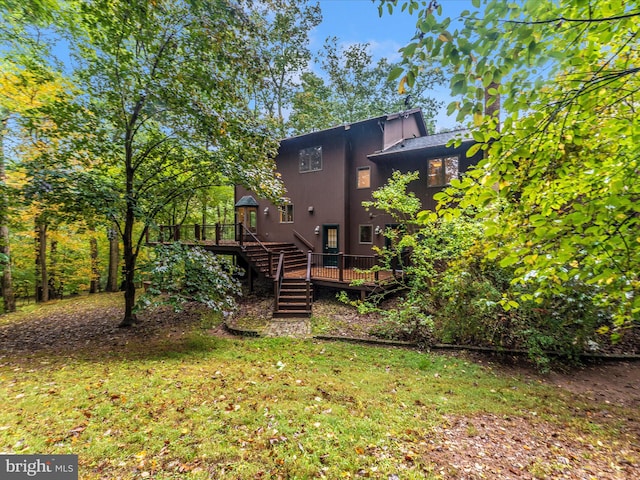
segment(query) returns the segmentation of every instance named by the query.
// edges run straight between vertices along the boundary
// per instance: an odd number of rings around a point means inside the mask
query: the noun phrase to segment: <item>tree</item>
[[[425,68],[410,97],[387,78],[389,71],[400,67],[389,63],[385,58],[374,63],[368,44],[354,44],[340,49],[336,36],[326,39],[324,48],[319,55],[319,64],[322,70],[322,76],[307,71],[302,77],[302,90],[294,95],[292,112],[288,124],[290,129],[296,133],[306,133],[312,130],[327,128],[343,123],[349,123],[393,112],[403,111],[415,107],[421,107],[428,123],[435,115],[440,103],[427,95],[428,90],[441,82],[443,78],[441,72],[434,68]]]
[[[22,192],[10,188],[6,185],[7,165],[3,140],[8,137],[18,146],[13,149],[9,156],[29,158],[42,154],[47,145],[43,138],[50,133],[51,123],[37,113],[41,107],[53,102],[69,88],[62,78],[44,70],[24,70],[8,62],[4,62],[0,76],[1,84],[0,114],[2,125],[0,137],[0,252],[3,256],[2,288],[5,311],[15,311],[15,301],[12,283],[9,232],[8,226],[11,207],[15,207],[15,202]],[[46,279],[46,265],[39,270]],[[47,230],[38,226],[39,231],[44,235]],[[38,189],[37,185],[31,184],[32,191]],[[46,284],[43,291],[46,300]],[[37,124],[41,125],[37,128],[31,128]],[[41,133],[33,135],[36,130]],[[42,254],[41,259],[46,259]]]
[[[157,214],[175,199],[192,195],[196,190],[227,181],[242,183],[268,197],[279,190],[272,160],[276,144],[249,108],[246,93],[261,77],[255,52],[248,49],[248,37],[254,27],[239,6],[223,0],[214,2],[154,1],[116,1],[99,0],[94,2],[72,2],[64,13],[75,23],[67,26],[69,47],[77,62],[74,78],[82,93],[69,102],[56,104],[50,113],[65,130],[65,141],[58,151],[50,172],[66,171],[70,180],[64,182],[75,200],[93,206],[94,210],[114,220],[123,243],[125,311],[121,326],[134,324],[136,262],[145,239],[145,234]],[[82,169],[72,167],[70,160],[82,165]]]
[[[312,72],[304,72],[301,78],[301,90],[295,93],[292,100],[292,111],[287,122],[288,128],[292,133],[299,134],[321,130],[341,123],[340,119],[337,113],[339,110],[332,98],[333,93],[330,88],[321,77]]]
[[[4,157],[3,139],[5,135],[6,127],[8,120],[8,113],[6,109],[0,107],[0,212],[0,272],[2,276],[0,286],[2,293],[4,312],[6,313],[15,311],[16,308],[11,271],[11,258],[9,238],[8,218],[8,196],[6,184],[6,163]]]
[[[265,77],[260,85],[255,89],[256,108],[264,110],[267,115],[276,120],[280,130],[279,134],[284,135],[285,111],[291,104],[291,97],[298,87],[297,79],[307,68],[312,55],[309,49],[309,33],[321,22],[322,18],[319,4],[312,5],[284,0],[269,0],[271,1],[257,3],[251,17],[261,27],[256,31],[255,44],[258,54],[264,65]]]
[[[460,99],[449,105],[450,112],[457,111],[459,120],[473,120],[473,136],[486,154],[484,160],[466,178],[441,195],[441,214],[457,214],[443,206],[457,200],[462,208],[473,206],[486,227],[486,255],[516,269],[514,282],[534,288],[519,300],[529,301],[567,292],[578,281],[595,289],[594,302],[610,314],[615,338],[640,317],[640,241],[640,185],[638,181],[640,124],[637,120],[640,85],[639,72],[640,3],[636,0],[591,2],[583,0],[537,1],[520,2],[482,1],[483,9],[462,13],[462,27],[452,30],[452,18],[441,18],[446,6],[434,1],[381,1],[380,8],[417,10],[419,34],[404,48],[405,70],[392,73],[410,88],[420,75],[414,63],[425,57],[436,57],[451,72],[450,91]],[[502,123],[498,115],[483,115],[485,104],[494,104],[501,96]],[[474,8],[480,8],[480,0],[473,0]],[[499,208],[485,208],[499,201]]]

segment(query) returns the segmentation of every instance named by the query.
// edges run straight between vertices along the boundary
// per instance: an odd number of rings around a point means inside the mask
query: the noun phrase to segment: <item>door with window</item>
[[[323,254],[323,265],[326,267],[338,267],[339,239],[339,225],[323,225]]]

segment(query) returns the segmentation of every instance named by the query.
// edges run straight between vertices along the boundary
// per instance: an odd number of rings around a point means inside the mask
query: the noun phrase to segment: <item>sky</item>
[[[407,11],[403,12],[397,7],[391,15],[385,10],[381,18],[378,13],[378,3],[370,0],[319,0],[323,16],[323,22],[310,33],[312,51],[321,48],[327,36],[337,36],[341,44],[367,43],[371,45],[371,53],[376,60],[384,57],[393,62],[400,60],[399,49],[409,43],[416,30],[416,14],[409,15]],[[446,85],[432,93],[431,96],[444,101],[444,105],[436,118],[436,129],[451,128],[457,124],[454,118],[446,115],[446,106],[451,100]],[[441,0],[443,15],[455,17],[462,11],[466,9],[472,10],[471,0]]]

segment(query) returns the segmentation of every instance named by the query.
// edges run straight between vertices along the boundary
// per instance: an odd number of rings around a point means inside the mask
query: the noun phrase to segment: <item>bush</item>
[[[230,312],[236,308],[235,296],[241,296],[241,285],[234,275],[240,271],[225,257],[214,255],[199,247],[193,247],[185,246],[179,243],[174,243],[169,245],[160,245],[155,250],[155,258],[149,266],[148,277],[150,283],[146,291],[139,299],[137,308],[142,309],[162,305],[172,305],[176,311],[181,310],[182,306],[189,302],[198,302],[217,312]]]

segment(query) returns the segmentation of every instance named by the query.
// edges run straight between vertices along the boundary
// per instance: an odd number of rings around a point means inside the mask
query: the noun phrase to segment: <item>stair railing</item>
[[[309,250],[307,254],[307,268],[305,280],[306,282],[306,310],[309,311],[311,310],[311,270],[312,252]]]
[[[284,276],[284,252],[280,252],[278,264],[276,272],[276,276],[274,279],[274,291],[275,303],[274,310],[278,312],[280,304],[279,299],[280,293]]]
[[[240,246],[244,248],[242,240],[245,232],[249,237],[251,237],[254,243],[258,244],[261,249],[267,254],[268,258],[268,267],[269,271],[268,272],[270,276],[273,276],[272,252],[258,239],[256,235],[247,228],[243,223],[239,223],[240,228],[242,233],[239,235],[240,241]]]

